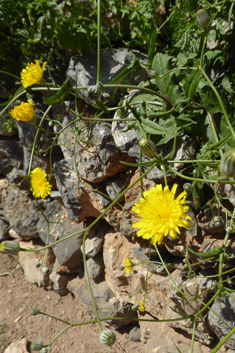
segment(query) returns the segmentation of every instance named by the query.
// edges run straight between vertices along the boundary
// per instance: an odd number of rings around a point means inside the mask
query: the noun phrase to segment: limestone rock
[[[28,282],[36,284],[40,287],[48,288],[50,286],[49,273],[43,273],[41,267],[37,269],[36,265],[43,255],[44,251],[23,251],[19,252],[19,261],[24,270],[24,274]],[[55,259],[51,249],[47,249],[44,259],[43,267],[44,266],[48,267],[50,272],[52,270]],[[45,245],[41,241],[37,240],[26,242],[20,242],[20,247],[28,249],[37,249],[42,247]]]
[[[29,353],[29,352],[27,348],[27,342],[26,338],[22,338],[24,339],[21,339],[12,343],[6,348],[5,353]]]

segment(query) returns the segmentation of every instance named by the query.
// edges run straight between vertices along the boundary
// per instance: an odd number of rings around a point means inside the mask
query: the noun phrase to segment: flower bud
[[[41,263],[39,262],[38,261],[35,265],[36,268],[40,268],[41,267]]]
[[[197,21],[200,27],[204,29],[206,29],[210,21],[209,15],[208,14],[206,10],[205,9],[202,9],[198,10],[196,15]]]
[[[139,309],[139,304],[134,304],[133,306],[132,304],[131,310],[133,311],[137,311],[138,307]]]
[[[154,157],[156,153],[156,147],[154,143],[150,140],[144,137],[145,138],[141,138],[138,143],[141,150],[146,156],[150,157]]]
[[[43,343],[40,341],[35,341],[37,342],[33,342],[30,347],[30,349],[36,351],[40,351],[43,347]]]
[[[235,176],[235,149],[230,149],[226,151],[222,157],[221,162],[221,170],[223,174],[227,177],[231,177]]]
[[[190,183],[184,183],[183,186],[184,191],[185,191],[190,194],[192,191],[192,184]]]
[[[116,340],[116,336],[114,332],[108,329],[109,330],[106,330],[102,331],[99,337],[100,338],[100,342],[104,345],[109,346],[113,345]]]
[[[30,314],[34,316],[38,315],[40,312],[38,308],[33,308],[30,310]]]
[[[40,351],[40,353],[47,353],[49,349],[45,347],[43,347]]]
[[[49,268],[45,266],[43,268],[42,266],[42,271],[45,275],[46,274],[49,272]]]
[[[0,245],[0,253],[12,254],[16,254],[20,252],[21,249],[18,243],[11,241],[5,240],[7,241],[2,241]]]

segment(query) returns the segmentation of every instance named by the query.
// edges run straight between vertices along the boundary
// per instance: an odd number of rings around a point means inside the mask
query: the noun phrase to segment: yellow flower
[[[130,258],[126,258],[128,259],[124,259],[125,265],[126,265],[125,268],[126,273],[129,274],[131,271],[133,267],[133,263]]]
[[[43,72],[44,68],[47,63],[48,62],[44,62],[42,68],[41,67],[39,61],[40,60],[35,60],[35,64],[33,63],[28,63],[25,70],[24,68],[21,73],[21,81],[22,83],[25,88],[29,87],[34,84],[38,83],[42,80],[43,76]]]
[[[43,199],[47,197],[50,193],[52,186],[47,180],[47,175],[45,171],[38,167],[31,172],[30,176],[31,186],[31,190],[34,196],[37,198],[41,197]]]
[[[35,105],[29,98],[28,103],[23,102],[18,106],[14,106],[14,107],[10,112],[14,119],[26,122],[32,120],[32,119],[34,116],[34,105]]]
[[[180,234],[179,226],[189,229],[192,225],[187,219],[193,222],[192,218],[184,212],[189,211],[189,207],[183,205],[187,203],[186,198],[187,194],[184,190],[175,200],[175,195],[178,185],[174,184],[170,192],[169,186],[165,186],[163,191],[161,183],[143,193],[144,198],[140,198],[140,202],[136,202],[132,209],[140,218],[139,221],[132,223],[132,227],[140,229],[139,230],[136,235],[144,239],[148,239],[152,238],[151,242],[154,246],[156,243],[161,244],[164,238],[169,234],[173,240]]]
[[[136,303],[139,305],[139,309],[142,313],[143,312],[145,311],[144,304],[142,302],[142,300],[141,300],[138,302]]]

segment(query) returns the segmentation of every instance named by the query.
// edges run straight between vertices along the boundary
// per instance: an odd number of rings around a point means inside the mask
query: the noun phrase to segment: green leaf
[[[184,85],[184,92],[187,98],[189,98],[192,100],[194,97],[201,77],[201,72],[199,71],[193,70],[189,76],[188,74],[186,81]]]
[[[194,206],[195,210],[198,210],[200,207],[202,203],[204,198],[204,194],[203,189],[204,182],[195,182],[192,189],[192,194]]]
[[[48,105],[54,105],[61,101],[67,96],[71,93],[67,91],[68,85],[68,78],[63,84],[59,91],[54,95],[48,98],[44,97],[43,98],[44,103]]]
[[[43,16],[40,16],[37,20],[37,29],[40,33],[42,30],[42,26],[45,18],[44,14]]]
[[[149,133],[153,135],[159,135],[168,134],[173,131],[175,131],[175,127],[173,125],[173,128],[168,128],[160,126],[160,125],[153,121],[148,119],[142,119],[142,123],[141,124],[144,129],[147,133]]]
[[[212,90],[210,86],[205,85],[202,89],[199,89],[200,96],[203,104],[205,108],[209,113],[214,114],[219,112],[223,113],[223,112],[217,98]]]
[[[139,95],[134,97],[131,101],[131,103],[138,103],[149,102],[158,100],[156,96],[155,95],[147,94],[141,94]]]
[[[170,70],[172,69],[172,67],[171,63],[172,57],[166,54],[159,53],[154,57],[153,62],[153,67],[157,72],[159,77],[165,74]],[[155,80],[160,90],[161,94],[165,96],[171,103],[171,100],[168,94],[168,90],[170,85],[172,84],[171,75],[172,74],[169,74],[162,78],[160,78],[156,77]]]
[[[181,112],[186,104],[187,100],[183,93],[180,89],[179,84],[176,79],[174,72],[169,72],[172,68],[172,57],[166,54],[158,53],[154,58],[153,63],[153,67],[157,72],[159,77],[165,75],[163,78],[155,77],[155,81],[159,88],[161,93],[167,100],[169,105],[174,106],[175,110]]]
[[[231,86],[231,81],[230,83],[229,78],[226,74],[223,78],[221,83],[223,88],[229,93],[233,93],[233,90]]]

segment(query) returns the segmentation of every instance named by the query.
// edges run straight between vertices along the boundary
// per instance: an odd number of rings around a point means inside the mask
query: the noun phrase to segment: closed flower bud
[[[49,268],[45,266],[43,267],[42,268],[42,272],[46,274],[49,272]]]
[[[40,268],[41,267],[41,263],[39,262],[38,261],[35,265],[36,268]]]
[[[110,330],[106,330],[102,331],[99,338],[100,338],[100,342],[104,345],[109,346],[113,345],[116,340],[116,336],[114,332]]]
[[[21,249],[18,243],[11,241],[6,240],[6,241],[1,242],[0,247],[0,253],[12,254],[16,254],[20,252]]]
[[[38,315],[40,312],[38,308],[33,308],[30,310],[30,314],[34,316]]]
[[[43,347],[40,351],[40,353],[47,353],[49,349],[45,347]]]
[[[183,184],[183,188],[189,195],[191,193],[192,189],[192,184],[190,183],[185,183]]]
[[[199,25],[201,28],[206,29],[210,21],[209,15],[208,14],[206,10],[205,9],[201,9],[199,10],[198,10],[196,15],[197,19],[197,21]]]
[[[138,307],[139,309],[139,304],[134,304],[133,306],[132,304],[131,310],[133,311],[137,311]]]
[[[150,157],[154,157],[156,153],[156,147],[154,143],[150,140],[144,137],[145,138],[141,138],[138,143],[141,150],[146,156]]]
[[[36,341],[38,342],[33,342],[30,347],[30,349],[36,351],[40,351],[43,347],[43,343],[40,341]]]
[[[223,174],[227,177],[234,177],[235,175],[235,149],[228,149],[224,154],[221,160],[221,170]]]

